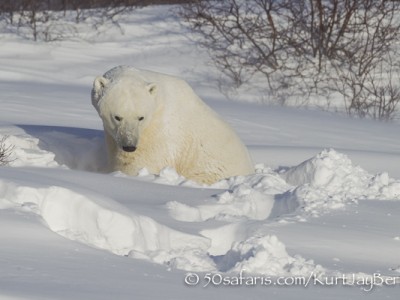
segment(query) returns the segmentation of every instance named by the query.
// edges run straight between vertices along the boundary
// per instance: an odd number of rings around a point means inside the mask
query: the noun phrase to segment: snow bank
[[[57,186],[43,187],[26,186],[0,180],[0,209],[12,208],[22,211],[35,213],[43,218],[49,229],[71,240],[76,240],[88,245],[107,250],[115,254],[151,260],[156,262],[168,264],[172,261],[179,261],[174,265],[184,269],[189,267],[178,262],[182,260],[190,261],[190,269],[200,268],[188,257],[199,256],[198,261],[202,269],[207,268],[206,261],[210,260],[205,253],[211,242],[206,238],[177,231],[160,224],[149,217],[136,214],[110,199],[97,195],[91,195],[90,191],[78,192]],[[203,257],[198,253],[202,253]]]
[[[208,251],[211,244],[210,239],[199,235],[192,235],[177,231],[160,224],[151,218],[128,211],[112,200],[96,195],[91,195],[88,191],[81,193],[58,186],[42,187],[26,186],[0,180],[0,209],[12,208],[22,211],[35,213],[43,218],[49,229],[69,239],[76,240],[88,245],[107,250],[118,255],[123,255],[139,259],[145,259],[171,267],[189,271],[221,271],[238,272],[244,269],[248,272],[278,275],[305,273],[318,270],[322,272],[322,268],[314,265],[312,261],[307,261],[300,257],[292,257],[286,252],[285,247],[275,236],[253,237],[240,242],[235,242],[225,255],[215,256],[210,255]]]

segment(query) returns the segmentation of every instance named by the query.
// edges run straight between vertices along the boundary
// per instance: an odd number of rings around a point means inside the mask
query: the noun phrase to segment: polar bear
[[[128,66],[118,66],[108,71],[94,80],[92,92],[92,103],[103,121],[110,171],[120,171],[130,175],[137,175],[139,170],[145,168],[154,174],[158,174],[164,167],[173,167],[180,174],[187,178],[202,184],[210,184],[228,177],[253,173],[254,169],[248,151],[231,127],[226,123],[198,97],[185,81],[172,76],[145,70],[141,70]]]

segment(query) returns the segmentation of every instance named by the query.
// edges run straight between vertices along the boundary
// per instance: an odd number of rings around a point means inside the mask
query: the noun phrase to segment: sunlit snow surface
[[[351,119],[322,112],[279,108],[225,101],[215,81],[219,74],[207,63],[207,56],[186,39],[174,16],[166,7],[140,9],[126,26],[125,36],[111,31],[91,43],[81,41],[37,44],[10,36],[3,37],[0,55],[0,135],[10,147],[9,166],[0,168],[0,299],[159,299],[161,293],[165,299],[270,298],[276,299],[379,298],[398,299],[400,284],[377,286],[367,293],[359,283],[351,287],[340,284],[328,288],[316,280],[306,288],[301,284],[240,286],[236,287],[225,286],[217,279],[233,277],[244,272],[247,276],[320,278],[347,277],[371,278],[376,273],[398,280],[400,263],[400,125]],[[105,172],[106,159],[101,122],[90,102],[91,80],[111,67],[120,64],[130,64],[184,77],[201,97],[233,126],[248,147],[255,163],[255,174],[230,178],[209,186],[201,186],[182,177],[169,167],[158,175],[151,175],[144,168],[137,177]],[[200,280],[196,287],[185,281],[186,272],[194,272]],[[204,288],[208,274],[218,274],[213,283]]]

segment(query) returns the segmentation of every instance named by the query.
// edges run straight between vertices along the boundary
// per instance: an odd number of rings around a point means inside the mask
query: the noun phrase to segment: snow
[[[0,136],[12,149],[8,165],[0,169],[0,299],[160,299],[160,294],[167,299],[241,298],[308,299],[334,298],[355,299],[398,298],[400,255],[399,229],[400,203],[400,158],[399,124],[353,119],[324,112],[226,101],[215,81],[218,73],[208,62],[206,54],[187,39],[173,11],[157,6],[140,9],[125,22],[125,35],[109,30],[91,44],[80,40],[44,44],[31,42],[12,36],[2,36],[0,83]],[[229,178],[209,186],[202,186],[184,178],[170,167],[156,176],[143,169],[137,177],[105,172],[105,151],[101,121],[90,103],[91,81],[98,75],[116,65],[129,64],[183,77],[193,86],[195,91],[235,128],[249,149],[255,164],[256,174]],[[342,281],[330,287],[327,279],[346,277],[349,283],[353,275],[361,280],[351,288]],[[371,291],[366,281],[375,278]],[[246,276],[247,282],[239,284],[240,276]],[[305,279],[302,283],[293,284],[295,278]],[[389,280],[381,286],[381,278]]]

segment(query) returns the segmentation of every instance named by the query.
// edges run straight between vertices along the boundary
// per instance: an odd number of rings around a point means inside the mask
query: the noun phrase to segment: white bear
[[[185,81],[169,75],[143,70],[136,69],[128,66],[118,66],[95,79],[92,91],[92,102],[103,122],[109,161],[110,171],[121,171],[129,175],[137,175],[139,170],[146,167],[152,174],[158,174],[164,167],[173,167],[180,174],[187,178],[199,183],[210,184],[225,178],[237,175],[246,175],[254,172],[253,164],[246,148],[231,127],[226,123],[199,98]]]

